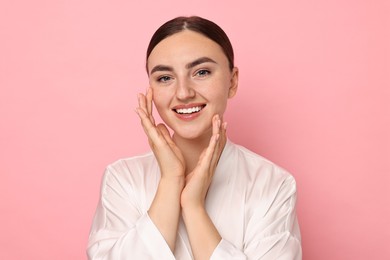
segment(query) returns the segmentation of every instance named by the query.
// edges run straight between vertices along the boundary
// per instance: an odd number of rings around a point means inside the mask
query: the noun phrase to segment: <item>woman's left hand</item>
[[[227,124],[226,122],[222,123],[219,115],[215,115],[212,120],[212,135],[208,146],[201,154],[199,158],[198,163],[194,170],[186,176],[186,183],[181,195],[181,206],[184,210],[188,207],[195,208],[203,208],[206,196],[214,174],[217,165],[227,139],[226,136],[226,128]]]

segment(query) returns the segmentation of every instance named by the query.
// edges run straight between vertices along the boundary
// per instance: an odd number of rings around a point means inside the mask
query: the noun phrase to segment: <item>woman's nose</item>
[[[180,80],[177,82],[176,97],[180,100],[184,100],[193,98],[195,96],[195,92],[191,85],[191,82],[187,80]]]

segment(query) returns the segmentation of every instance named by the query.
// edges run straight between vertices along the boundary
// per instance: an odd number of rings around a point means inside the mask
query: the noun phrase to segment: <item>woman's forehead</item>
[[[168,37],[155,46],[148,59],[148,64],[151,66],[160,63],[166,64],[180,62],[187,63],[202,57],[208,57],[218,62],[218,60],[227,60],[220,46],[216,42],[199,33],[188,30],[183,31]]]

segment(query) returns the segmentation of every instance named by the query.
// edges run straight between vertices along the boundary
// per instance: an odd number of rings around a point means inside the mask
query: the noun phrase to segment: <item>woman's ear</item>
[[[228,98],[231,98],[235,96],[237,91],[238,85],[238,81],[239,71],[237,67],[234,67],[232,71],[230,85],[228,96]]]

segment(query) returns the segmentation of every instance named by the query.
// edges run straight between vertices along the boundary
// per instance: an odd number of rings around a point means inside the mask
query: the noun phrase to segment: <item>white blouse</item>
[[[302,259],[301,241],[295,206],[296,202],[296,184],[294,178],[282,168],[241,146],[234,144],[228,140],[222,154],[206,198],[206,210],[220,234],[222,239],[212,254],[211,259],[216,260],[243,259]],[[184,223],[180,220],[175,250],[173,254],[160,232],[149,217],[147,212],[155,195],[160,178],[160,170],[152,152],[144,155],[120,160],[108,166],[104,175],[101,191],[101,198],[96,211],[90,234],[87,252],[90,260],[107,259],[114,260],[135,259],[139,260],[156,259],[177,259],[182,260],[193,259],[190,244]]]

